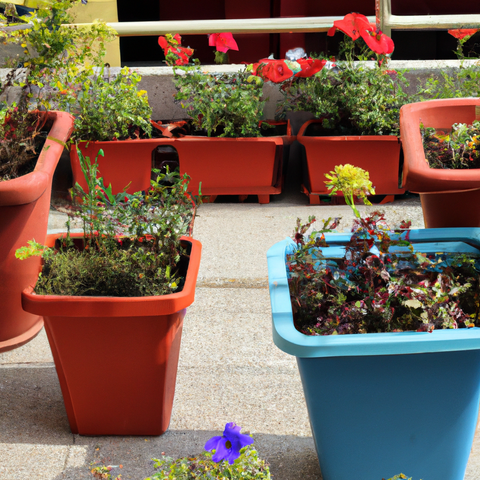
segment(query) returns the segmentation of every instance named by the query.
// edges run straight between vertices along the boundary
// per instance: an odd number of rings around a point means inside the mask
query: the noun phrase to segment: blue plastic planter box
[[[314,440],[324,480],[381,480],[402,472],[417,480],[463,480],[475,432],[480,398],[480,328],[435,331],[431,333],[409,332],[324,336],[307,336],[295,330],[285,266],[286,254],[293,250],[294,241],[287,239],[274,245],[268,252],[269,285],[272,311],[274,343],[282,350],[296,357],[301,377]],[[417,250],[424,252],[470,252],[480,256],[480,228],[412,230],[409,237]],[[351,236],[344,234],[329,234],[325,236],[331,248],[322,250],[325,256],[337,257],[342,254],[342,246]]]

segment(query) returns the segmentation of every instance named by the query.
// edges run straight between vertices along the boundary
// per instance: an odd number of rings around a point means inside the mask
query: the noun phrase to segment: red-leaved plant
[[[409,240],[409,232],[401,227],[397,229],[389,229],[383,213],[375,211],[363,217],[354,207],[356,217],[353,223],[351,240],[346,244],[343,258],[329,258],[323,255],[322,248],[328,247],[324,233],[332,231],[338,224],[339,219],[325,221],[322,230],[306,234],[316,219],[311,216],[305,225],[298,219],[294,237],[296,248],[287,259],[289,283],[295,326],[301,332],[308,335],[350,334],[407,331],[431,331],[435,329],[474,327],[479,324],[480,288],[478,275],[479,259],[465,254],[425,254],[415,251]],[[353,200],[355,196],[364,197],[373,190],[366,171],[351,165],[340,165],[329,175],[327,184],[333,191],[342,190],[349,204],[354,208]]]

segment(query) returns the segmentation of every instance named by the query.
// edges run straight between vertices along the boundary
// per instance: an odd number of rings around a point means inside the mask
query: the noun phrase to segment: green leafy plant
[[[250,74],[245,71],[232,74],[210,74],[202,72],[199,66],[193,67],[176,67],[174,80],[177,91],[175,98],[186,111],[196,129],[206,132],[207,136],[232,137],[252,137],[259,136],[261,131],[259,124],[262,118],[265,101],[262,96],[262,88],[263,82],[259,79],[252,79]]]
[[[367,65],[361,64],[341,64],[337,61],[337,66],[331,69],[325,68],[310,78],[291,80],[283,85],[284,100],[279,107],[279,117],[284,116],[287,111],[309,111],[322,121],[322,134],[327,135],[399,135],[399,113],[401,106],[411,101],[411,97],[405,93],[405,89],[408,84],[402,72],[397,72],[376,67],[371,68]]]
[[[70,78],[76,77],[81,85],[91,73],[91,68],[88,63],[100,63],[105,53],[105,43],[115,38],[115,32],[103,23],[95,22],[90,27],[77,27],[66,25],[74,22],[69,10],[81,0],[53,0],[46,2],[39,2],[39,7],[33,15],[19,16],[12,4],[4,15],[0,15],[0,43],[18,43],[24,50],[18,57],[7,59],[5,67],[13,67],[0,86],[0,96],[7,98],[6,93],[13,92],[14,102],[3,100],[0,105],[0,179],[7,180],[32,171],[45,137],[42,130],[45,125],[44,114],[30,112],[35,109],[45,111],[53,107],[60,108],[61,101],[67,92],[64,86]]]
[[[422,123],[420,127],[422,135],[425,155],[430,167],[440,169],[461,169],[480,168],[480,121],[474,121],[472,125],[462,124],[453,124],[451,131],[437,130],[434,128],[425,128]]]
[[[143,138],[151,136],[152,128],[150,120],[152,112],[146,91],[137,89],[141,76],[125,67],[117,75],[111,75],[108,68],[103,67],[87,76],[83,72],[64,84],[58,83],[58,87],[62,89],[63,95],[59,98],[58,107],[63,110],[72,113],[75,117],[75,129],[71,140],[101,141],[118,140],[133,138]]]
[[[277,116],[283,119],[288,111],[304,111],[313,113],[321,122],[321,129],[316,133],[320,135],[399,135],[399,110],[402,105],[412,100],[404,91],[408,85],[403,72],[388,70],[388,58],[394,48],[392,40],[368,22],[367,18],[359,14],[353,13],[347,15],[341,20],[334,22],[334,26],[328,34],[333,35],[337,29],[345,33],[344,40],[340,43],[338,59],[312,58],[300,59],[295,62],[277,61],[277,65],[271,65],[268,59],[262,61],[267,65],[259,70],[254,63],[253,72],[272,81],[281,82],[281,91],[284,96],[277,109]],[[376,60],[370,63],[365,60]]]
[[[419,87],[417,95],[419,101],[434,99],[476,97],[480,96],[480,65],[478,61],[478,54],[473,47],[466,55],[464,50],[471,37],[475,36],[479,29],[455,29],[447,31],[457,39],[457,48],[454,52],[461,61],[459,67],[452,68],[441,71],[439,75],[433,75],[429,77],[423,85]]]
[[[479,325],[480,295],[479,271],[480,263],[479,258],[462,254],[446,254],[438,253],[425,255],[415,251],[408,238],[408,224],[402,224],[398,230],[392,230],[388,227],[384,214],[376,211],[363,218],[356,210],[351,239],[346,243],[344,256],[337,258],[328,258],[323,255],[322,248],[328,247],[324,233],[333,230],[339,222],[337,218],[331,226],[327,220],[321,230],[306,235],[316,218],[310,217],[308,222],[304,224],[298,219],[294,238],[296,245],[294,252],[287,257],[290,290],[295,326],[301,332],[308,335],[348,334],[405,331],[431,331],[435,329],[467,328]],[[350,165],[338,166],[328,177],[327,185],[351,193],[371,191],[371,184],[365,171]]]
[[[70,216],[82,221],[84,234],[80,239],[70,235],[71,218],[67,223],[68,232],[56,251],[31,242],[29,246],[20,248],[16,253],[17,258],[23,259],[41,253],[44,262],[42,271],[35,287],[35,293],[51,295],[120,296],[139,296],[162,295],[181,290],[183,283],[183,274],[187,253],[181,244],[180,237],[193,229],[195,203],[187,192],[188,176],[181,177],[176,173],[159,174],[148,191],[140,192],[130,195],[123,192],[113,196],[110,186],[105,188],[101,177],[97,178],[98,165],[96,160],[91,163],[78,152],[89,189],[86,193],[77,183],[74,197],[80,197],[81,202]]]

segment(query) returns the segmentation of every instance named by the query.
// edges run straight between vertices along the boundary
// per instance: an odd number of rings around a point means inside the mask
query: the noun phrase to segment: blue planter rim
[[[399,332],[313,336],[307,336],[295,329],[288,285],[286,265],[286,254],[291,253],[295,244],[292,239],[288,238],[271,246],[267,254],[269,286],[272,313],[273,339],[276,346],[286,353],[299,357],[306,358],[348,356],[389,355],[429,353],[480,349],[480,328],[436,330],[431,333],[425,332]],[[412,244],[436,243],[445,251],[457,251],[478,249],[480,255],[480,228],[444,228],[440,229],[426,229],[410,230],[408,234]],[[348,241],[351,235],[343,233],[325,235],[327,243],[340,244]],[[446,242],[451,244],[450,248],[446,248]],[[462,248],[461,243],[467,246]]]

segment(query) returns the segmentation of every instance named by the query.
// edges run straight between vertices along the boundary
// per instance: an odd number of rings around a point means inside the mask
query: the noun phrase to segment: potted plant
[[[78,152],[86,174],[88,192],[77,185],[77,194],[82,199],[78,214],[83,223],[84,234],[48,235],[45,247],[32,241],[16,253],[20,259],[42,254],[43,268],[36,285],[25,289],[22,295],[23,308],[31,314],[42,315],[57,371],[72,432],[87,435],[160,435],[168,428],[172,408],[183,321],[187,307],[193,302],[202,244],[184,234],[190,232],[194,216],[192,198],[187,193],[187,179],[170,174],[161,174],[146,192],[113,194],[111,187],[106,188],[98,174],[97,161],[92,163]],[[107,387],[89,388],[95,378],[106,379]]]
[[[38,334],[44,325],[41,315],[23,312],[21,301],[21,291],[36,280],[40,263],[39,259],[33,258],[18,266],[15,258],[15,251],[29,239],[34,238],[43,241],[46,237],[53,175],[57,164],[73,128],[73,118],[65,112],[35,112],[29,113],[16,106],[0,108],[0,216],[1,220],[0,239],[0,316],[0,353],[16,348],[28,342]]]
[[[15,58],[7,59],[5,66],[14,67],[20,64],[25,68],[10,71],[0,86],[0,214],[1,221],[0,248],[0,352],[9,350],[22,345],[36,336],[43,326],[43,320],[41,316],[24,312],[21,305],[21,291],[36,280],[40,263],[39,258],[31,258],[19,266],[14,256],[15,250],[32,238],[42,243],[46,237],[53,174],[73,127],[73,118],[67,113],[52,110],[50,92],[44,88],[60,67],[67,68],[78,61],[92,60],[95,56],[89,47],[109,30],[100,23],[80,33],[78,29],[60,27],[64,23],[72,23],[66,10],[77,1],[64,0],[42,3],[34,15],[21,15],[14,13],[0,16],[0,37],[4,43],[13,43],[21,45],[21,51]],[[21,23],[30,23],[33,27],[24,31],[17,27]],[[99,52],[104,45],[99,43]]]
[[[480,227],[480,213],[474,208],[465,208],[469,205],[476,205],[480,199],[480,171],[478,164],[469,158],[476,158],[476,150],[475,133],[466,128],[478,119],[477,111],[480,106],[480,98],[453,98],[433,100],[405,105],[400,111],[400,129],[405,159],[404,170],[405,185],[408,190],[420,194],[425,224],[428,228],[457,227]],[[451,133],[454,124],[463,125],[461,134],[455,138]],[[431,136],[431,128],[443,131],[436,138]],[[436,156],[436,166],[431,165],[428,159]],[[465,153],[466,161],[460,160]],[[424,135],[430,131],[430,138]],[[468,148],[468,143],[472,143],[472,147]]]
[[[191,134],[173,138],[165,143],[174,147],[178,154],[180,173],[187,172],[195,185],[201,182],[203,195],[214,197],[218,195],[238,195],[242,197],[257,195],[260,203],[269,203],[270,195],[281,193],[283,167],[288,159],[289,145],[294,141],[289,124],[285,122],[280,125],[262,121],[264,102],[262,95],[263,80],[253,77],[247,70],[229,74],[211,74],[202,72],[199,66],[192,67],[175,67],[175,84],[178,92],[175,98],[185,109],[191,121]]]
[[[62,96],[61,107],[75,115],[75,128],[70,153],[74,184],[78,182],[85,189],[85,182],[77,153],[77,145],[84,156],[95,159],[101,149],[106,155],[99,159],[99,170],[106,184],[112,184],[113,192],[118,193],[128,184],[127,192],[131,193],[148,189],[150,183],[152,166],[152,153],[163,140],[152,137],[151,109],[148,103],[147,91],[137,88],[141,76],[125,67],[115,74],[107,68],[101,67],[73,79],[67,95]]]
[[[338,28],[346,35],[340,46],[339,58],[346,58],[340,61],[323,60],[322,68],[314,70],[313,75],[279,75],[277,80],[282,82],[281,90],[285,97],[280,106],[281,117],[290,111],[311,112],[317,119],[307,121],[297,134],[297,139],[305,148],[303,175],[303,188],[311,204],[320,204],[320,195],[329,195],[323,182],[324,174],[333,169],[339,158],[345,159],[369,171],[378,195],[386,195],[384,201],[392,201],[393,195],[405,192],[401,184],[400,171],[399,108],[409,99],[403,89],[405,82],[402,73],[388,70],[387,61],[393,50],[392,40],[368,22],[363,15],[353,13],[336,22],[327,35],[333,35]],[[314,67],[313,59],[302,59],[309,62],[304,68]],[[377,62],[366,62],[374,57]]]
[[[298,219],[294,240],[288,239],[274,245],[268,252],[269,283],[272,311],[274,343],[282,350],[296,356],[323,478],[327,480],[349,480],[353,478],[386,478],[403,469],[415,478],[434,478],[463,479],[476,427],[480,397],[480,334],[478,312],[479,279],[476,265],[480,258],[479,229],[436,229],[391,231],[385,223],[384,214],[374,212],[362,217],[354,205],[354,194],[365,198],[374,191],[364,171],[345,164],[332,171],[327,183],[334,192],[341,189],[356,215],[351,234],[333,232],[326,221],[322,232],[306,234],[313,218],[304,226]],[[395,449],[389,439],[394,439]]]

